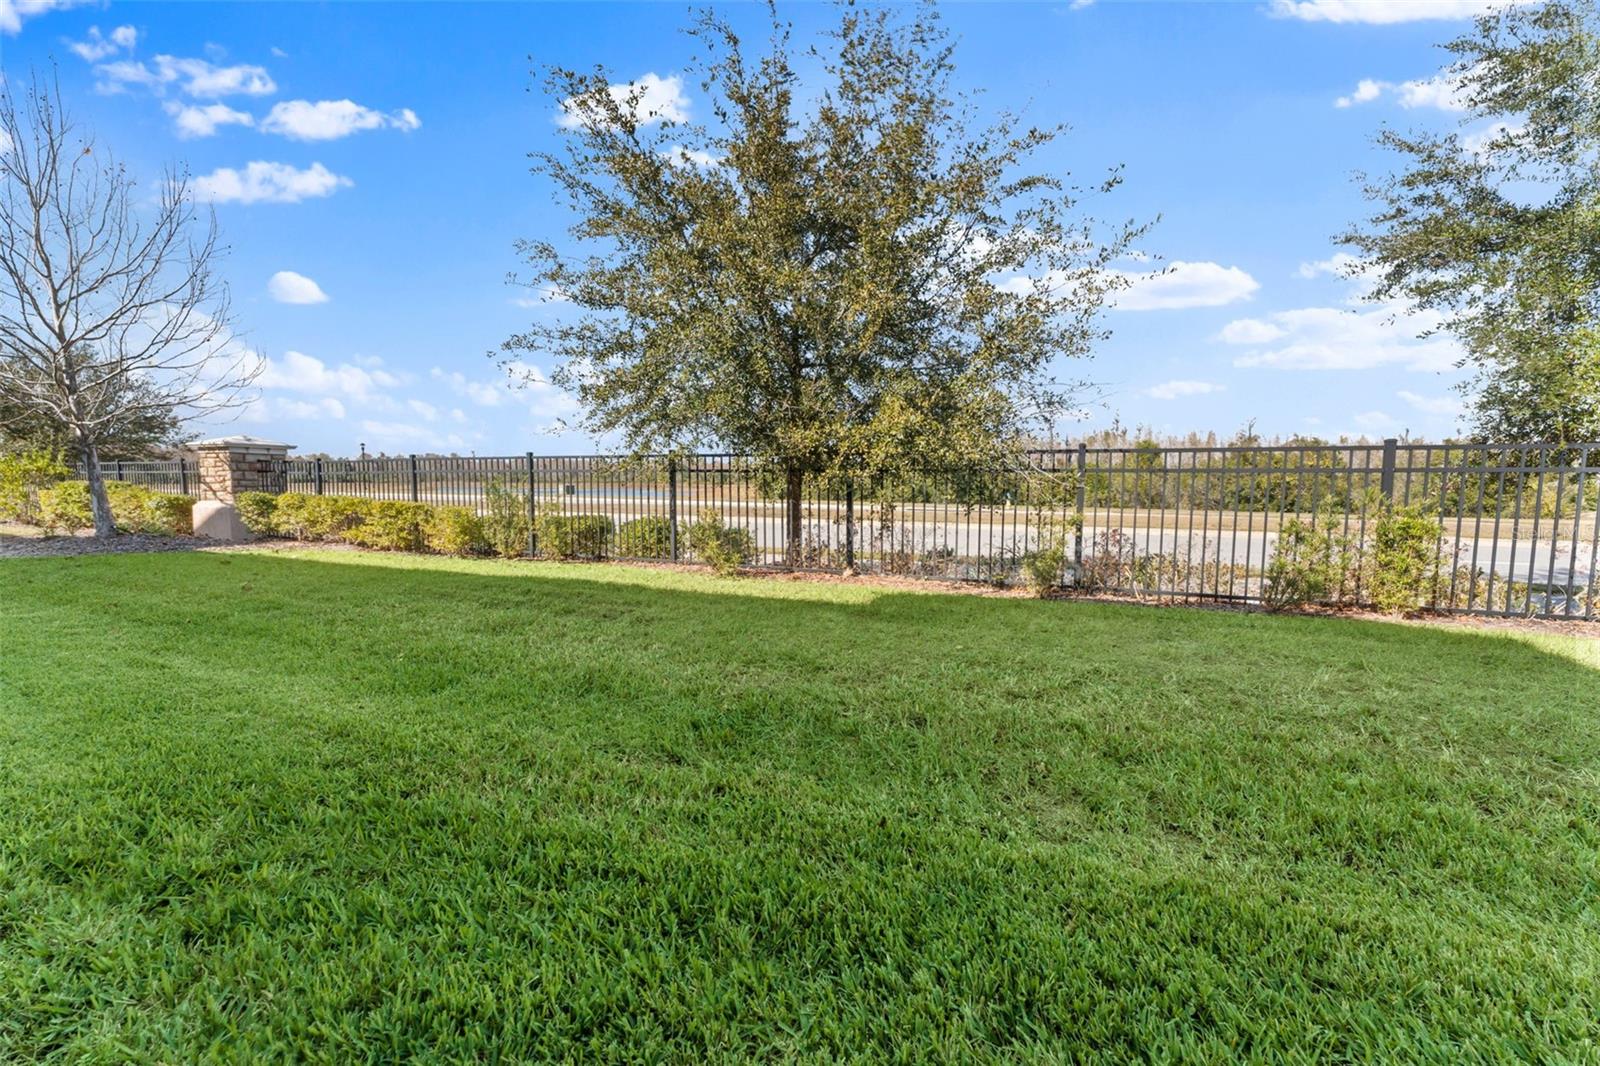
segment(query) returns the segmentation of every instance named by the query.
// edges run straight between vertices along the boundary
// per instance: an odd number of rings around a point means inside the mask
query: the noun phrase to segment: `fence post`
[[[180,486],[180,495],[186,496],[189,495],[189,485],[187,460],[180,457],[178,461]]]
[[[1392,502],[1395,484],[1395,477],[1397,461],[1397,438],[1388,438],[1383,441],[1382,464],[1380,479],[1380,491],[1386,505]]]
[[[1077,471],[1075,501],[1074,567],[1081,569],[1083,558],[1083,546],[1086,494],[1087,444],[1080,441],[1077,451],[1076,466]]]
[[[536,509],[535,494],[536,476],[535,471],[536,467],[534,455],[530,450],[526,455],[528,494],[527,510],[529,523],[528,532],[528,553],[530,557],[535,555],[537,547],[536,532]]]
[[[846,530],[845,555],[846,569],[854,571],[854,532],[853,509],[853,479],[847,476],[845,484],[845,512]]]
[[[410,454],[409,459],[411,502],[419,502],[419,497],[418,460],[416,454]]]
[[[671,561],[677,562],[679,558],[678,535],[678,520],[677,461],[675,457],[670,457],[668,461],[669,503],[669,544]]]
[[[324,494],[324,463],[322,458],[318,458],[314,460],[314,493],[319,496]]]
[[[114,480],[119,481],[124,480],[123,473],[123,461],[117,460],[114,464],[115,473],[114,476]]]

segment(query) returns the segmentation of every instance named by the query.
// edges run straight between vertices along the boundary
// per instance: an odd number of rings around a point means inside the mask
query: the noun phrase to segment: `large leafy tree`
[[[1479,434],[1503,440],[1600,441],[1600,39],[1594,6],[1582,0],[1507,9],[1478,18],[1473,31],[1446,46],[1456,59],[1445,72],[1466,105],[1469,129],[1440,135],[1383,130],[1378,141],[1403,156],[1405,169],[1367,187],[1378,208],[1369,221],[1343,237],[1365,257],[1364,269],[1375,279],[1374,299],[1398,299],[1439,314],[1442,328],[1459,337],[1474,375],[1465,385]]]
[[[618,435],[638,451],[714,445],[756,454],[781,467],[787,487],[790,549],[801,536],[800,490],[805,476],[967,463],[999,455],[1027,429],[1051,425],[1073,401],[1075,384],[1055,377],[1053,363],[1085,355],[1103,332],[1096,320],[1104,301],[1127,277],[1111,267],[1143,230],[1130,222],[1104,224],[1085,211],[1084,198],[1109,192],[1121,181],[1116,168],[1086,189],[1028,164],[1064,130],[1030,126],[1010,112],[980,126],[972,99],[952,88],[952,48],[931,6],[908,13],[842,7],[838,27],[806,55],[821,71],[803,87],[788,29],[775,18],[769,45],[753,54],[726,21],[706,13],[690,29],[705,53],[692,69],[712,102],[706,123],[652,107],[651,85],[614,86],[602,71],[552,70],[547,83],[569,126],[563,150],[533,157],[577,217],[569,242],[521,241],[529,271],[516,278],[576,308],[511,338],[502,349],[514,375],[525,353],[556,358],[555,380],[575,392],[594,433]]]
[[[119,392],[110,405],[123,413],[103,426],[97,438],[100,457],[110,460],[140,460],[158,456],[178,445],[183,437],[182,421],[153,388],[138,379],[125,378],[108,380],[108,387]],[[47,410],[10,401],[0,394],[0,451],[36,451],[75,465],[84,462],[81,445],[69,428]],[[73,369],[80,373],[97,362],[92,352],[81,351],[73,362]]]

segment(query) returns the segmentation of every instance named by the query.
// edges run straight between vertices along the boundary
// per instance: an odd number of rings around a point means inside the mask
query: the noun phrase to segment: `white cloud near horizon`
[[[405,382],[403,378],[386,370],[368,368],[345,362],[332,367],[318,358],[290,349],[280,359],[266,358],[257,383],[260,388],[314,394],[320,397],[341,397],[349,401],[372,402],[383,390],[401,387]]]
[[[1226,391],[1224,385],[1206,381],[1178,379],[1161,383],[1144,390],[1144,394],[1150,398],[1160,400],[1173,400],[1185,397],[1211,394]]]
[[[1234,359],[1234,366],[1244,368],[1260,367],[1293,370],[1364,370],[1382,366],[1398,366],[1415,371],[1448,371],[1462,355],[1459,344],[1445,334],[1418,339],[1420,333],[1438,324],[1431,316],[1409,313],[1403,308],[1379,304],[1366,311],[1339,307],[1310,307],[1274,312],[1262,318],[1236,320],[1225,327],[1220,337],[1225,343],[1257,349]]]
[[[279,303],[302,305],[318,304],[328,302],[329,298],[316,281],[297,272],[284,270],[274,273],[268,281],[267,288],[272,298]]]
[[[254,123],[253,115],[233,109],[224,104],[216,103],[202,106],[181,104],[175,101],[168,101],[163,108],[174,120],[174,127],[180,139],[192,139],[213,136],[221,126],[233,124],[249,127]]]
[[[639,125],[650,125],[665,121],[686,122],[689,116],[689,99],[684,90],[681,76],[673,75],[664,78],[651,72],[632,82],[609,85],[607,91],[612,99],[625,108],[633,100],[632,112]],[[577,96],[562,101],[556,121],[561,128],[573,129],[602,117],[592,105]]]
[[[362,106],[349,99],[312,102],[307,100],[282,101],[275,104],[259,124],[262,131],[301,141],[323,141],[339,139],[360,131],[387,128],[410,132],[420,127],[421,123],[415,112],[406,107],[387,114]]]
[[[1392,24],[1426,20],[1469,19],[1501,7],[1535,2],[1539,0],[1273,0],[1269,11],[1274,16],[1312,22],[1325,22],[1335,24]]]
[[[1460,397],[1456,395],[1431,396],[1423,395],[1407,390],[1401,390],[1395,394],[1416,411],[1433,416],[1455,418],[1460,416],[1464,411],[1464,405]]]
[[[252,161],[242,170],[224,167],[193,180],[193,192],[197,199],[214,203],[296,203],[306,199],[330,196],[340,188],[352,186],[353,180],[334,173],[317,161],[306,169],[298,169],[289,164],[263,161]]]

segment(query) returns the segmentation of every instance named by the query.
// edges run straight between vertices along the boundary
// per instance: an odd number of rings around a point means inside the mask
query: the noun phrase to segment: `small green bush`
[[[241,521],[252,534],[258,537],[268,537],[281,535],[277,516],[279,496],[275,494],[263,492],[243,492],[236,497],[235,505]]]
[[[645,516],[625,522],[618,528],[615,543],[615,550],[618,557],[640,559],[669,559],[671,554],[672,526],[670,520],[661,516]]]
[[[386,551],[421,551],[425,543],[425,528],[432,517],[432,508],[427,505],[405,501],[366,501],[360,521],[343,529],[342,540],[359,546]]]
[[[1377,518],[1373,531],[1368,590],[1371,601],[1378,610],[1390,613],[1413,612],[1429,604],[1433,587],[1449,566],[1440,554],[1440,524],[1419,505],[1387,509]]]
[[[1360,561],[1358,544],[1346,531],[1344,518],[1330,502],[1320,511],[1305,518],[1295,517],[1287,520],[1280,529],[1273,556],[1267,568],[1263,594],[1264,605],[1270,610],[1283,610],[1313,604],[1335,603],[1346,590],[1354,591]]]
[[[1024,580],[1034,595],[1043,598],[1060,585],[1066,558],[1066,549],[1060,543],[1025,554],[1020,561]]]
[[[719,512],[709,508],[701,511],[696,522],[689,527],[687,540],[692,553],[719,574],[729,577],[754,557],[754,542],[750,532],[742,528],[726,526]]]
[[[519,558],[528,552],[530,529],[527,496],[498,479],[493,479],[485,487],[484,501],[486,513],[482,521],[484,536],[491,551],[504,558]]]
[[[424,532],[426,547],[433,552],[464,557],[484,554],[489,548],[483,520],[470,509],[456,506],[434,508]]]
[[[114,521],[118,529],[125,532],[161,536],[192,535],[194,497],[158,492],[138,485],[115,481],[106,483],[106,490]]]
[[[38,491],[38,522],[48,533],[70,533],[93,527],[93,521],[88,486],[83,480],[62,481]]]
[[[285,493],[278,497],[275,522],[279,533],[299,540],[322,541],[342,539],[348,530],[364,521],[376,502],[358,497],[309,495],[300,493]]]
[[[58,460],[44,451],[0,453],[0,519],[12,520],[30,523],[37,522],[40,491],[68,477],[71,471]]]
[[[593,559],[604,558],[614,526],[612,519],[604,515],[587,514],[567,515],[555,510],[541,509],[536,518],[535,541],[539,554],[547,558],[564,559],[582,558]]]

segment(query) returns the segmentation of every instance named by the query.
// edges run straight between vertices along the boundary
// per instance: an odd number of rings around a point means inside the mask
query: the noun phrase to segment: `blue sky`
[[[526,293],[506,286],[516,237],[559,236],[570,221],[528,167],[526,153],[557,143],[559,111],[530,73],[534,64],[603,65],[617,82],[656,76],[662,92],[695,118],[709,111],[697,83],[672,83],[691,53],[684,4],[58,3],[0,0],[0,63],[11,81],[54,58],[69,106],[144,180],[154,185],[166,165],[185,165],[214,205],[231,253],[224,264],[242,337],[268,359],[259,398],[227,429],[283,439],[310,451],[541,453],[588,450],[589,439],[550,430],[573,406],[550,386],[513,392],[486,353],[534,317],[562,309],[519,305]],[[1251,420],[1266,434],[1443,436],[1458,427],[1452,342],[1415,339],[1427,321],[1360,301],[1360,285],[1337,274],[1333,236],[1366,210],[1354,174],[1391,165],[1370,143],[1381,123],[1439,129],[1462,121],[1445,85],[1431,81],[1447,57],[1436,47],[1466,29],[1477,0],[1269,0],[1229,3],[946,4],[942,16],[957,38],[958,83],[1040,122],[1067,121],[1073,132],[1037,159],[1042,168],[1090,177],[1123,162],[1128,180],[1106,207],[1119,216],[1162,219],[1143,244],[1168,273],[1137,284],[1105,318],[1115,335],[1076,371],[1104,384],[1106,398],[1066,434],[1111,423],[1228,435]],[[784,5],[801,37],[836,18],[829,4]],[[734,6],[724,10],[759,35],[762,11]]]

